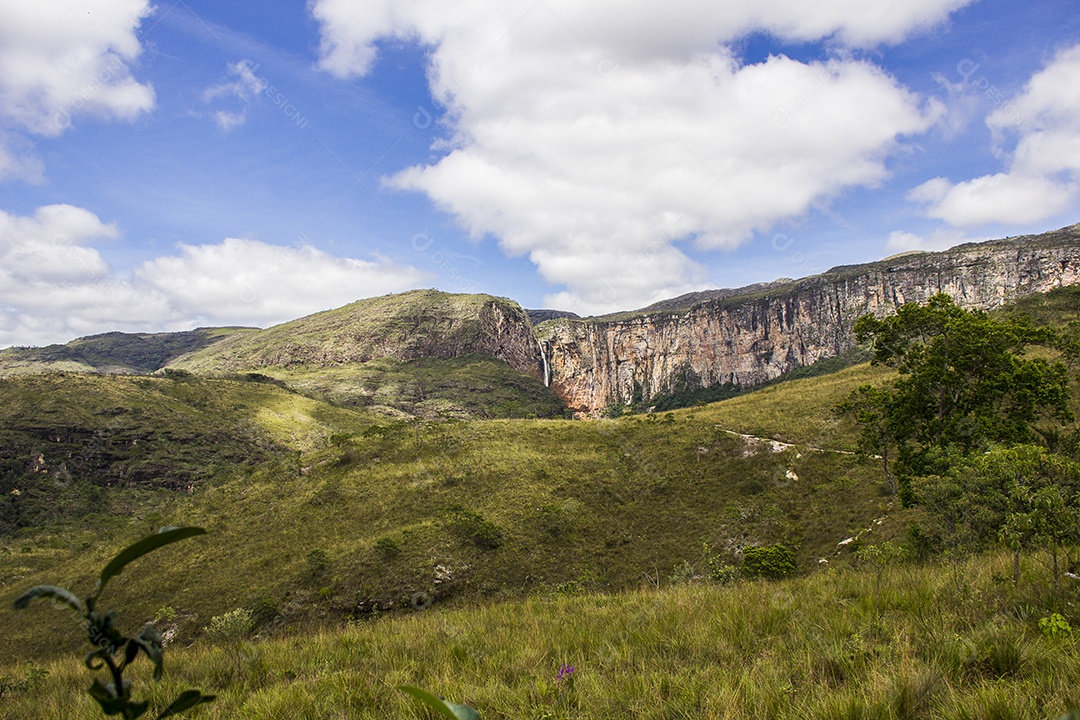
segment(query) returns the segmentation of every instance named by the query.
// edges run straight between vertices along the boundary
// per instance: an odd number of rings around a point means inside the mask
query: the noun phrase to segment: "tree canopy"
[[[895,315],[883,318],[865,314],[853,326],[858,340],[871,346],[873,362],[895,368],[900,376],[885,388],[860,387],[839,409],[854,413],[863,427],[860,443],[864,452],[881,456],[890,482],[889,458],[895,453],[895,469],[903,495],[912,476],[942,475],[961,458],[994,445],[1038,443],[1047,430],[1040,423],[1070,422],[1068,371],[1064,363],[1041,356],[1029,357],[1026,353],[1031,346],[1057,347],[1060,335],[1051,328],[1036,328],[1024,319],[996,319],[984,312],[961,309],[947,294],[937,294],[925,304],[903,304]]]

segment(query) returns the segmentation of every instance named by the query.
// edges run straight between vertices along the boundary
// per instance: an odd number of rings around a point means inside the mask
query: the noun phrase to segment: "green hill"
[[[595,422],[520,420],[427,423],[401,422],[330,405],[263,383],[229,380],[68,376],[5,380],[2,427],[12,427],[22,463],[9,464],[2,488],[10,520],[0,548],[0,581],[7,596],[38,582],[89,583],[75,568],[94,567],[115,546],[164,524],[199,524],[213,532],[199,548],[169,559],[165,580],[132,576],[121,596],[130,602],[140,592],[165,596],[188,618],[182,636],[193,637],[219,609],[269,598],[290,627],[404,607],[419,592],[443,605],[562,591],[611,591],[638,586],[646,577],[668,578],[687,563],[701,564],[703,543],[727,563],[743,545],[782,542],[797,548],[798,565],[804,571],[835,555],[838,543],[871,527],[882,537],[905,531],[881,490],[875,467],[850,455],[852,429],[832,416],[831,407],[852,385],[880,374],[864,364],[824,378],[793,382],[764,391],[755,413],[723,403],[696,410]],[[73,473],[70,485],[55,486],[55,468],[67,461],[77,434],[103,432],[117,427],[92,475]],[[45,652],[44,627],[4,612],[0,618],[0,651]],[[70,428],[72,440],[57,443],[19,418]],[[120,482],[163,463],[173,468],[157,482]],[[796,445],[775,447],[734,434],[766,432]],[[71,513],[29,514],[49,524],[25,519],[34,502],[43,507],[72,507]],[[83,397],[78,414],[65,420],[47,414]],[[145,428],[138,444],[125,424],[137,409]],[[43,455],[49,476],[36,472],[36,454]],[[135,604],[139,613],[153,616],[152,603]],[[47,395],[53,404],[29,411]]]
[[[93,372],[109,374],[150,374],[166,368],[215,377],[234,376],[275,381],[305,394],[343,406],[360,407],[401,419],[415,416],[431,419],[562,417],[568,412],[560,399],[540,381],[541,371],[528,314],[514,302],[485,295],[453,295],[429,289],[365,300],[262,330],[251,328],[206,328],[184,333],[136,334],[108,333],[43,348],[11,348],[0,351],[0,378],[54,372]]]
[[[192,331],[165,333],[132,333],[112,332],[80,338],[69,343],[38,348],[7,348],[0,351],[0,377],[54,371],[119,373],[140,374],[156,371],[178,357],[201,349],[232,335],[253,331],[253,328],[200,328]]]

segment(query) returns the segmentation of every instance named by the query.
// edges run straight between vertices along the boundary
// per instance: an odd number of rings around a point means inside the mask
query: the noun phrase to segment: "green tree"
[[[1025,355],[1029,346],[1058,346],[1061,336],[1051,328],[1036,328],[1024,319],[997,320],[980,311],[969,311],[957,306],[947,294],[937,294],[925,304],[903,304],[893,316],[882,318],[866,315],[858,319],[854,328],[858,341],[872,343],[872,362],[895,368],[901,376],[883,389],[859,388],[840,409],[854,412],[863,425],[862,446],[877,449],[887,469],[890,448],[896,452],[895,470],[904,502],[913,500],[908,487],[911,477],[945,473],[956,460],[994,444],[1036,443],[1042,439],[1039,423],[1045,420],[1070,422],[1068,372],[1064,363]]]
[[[836,409],[840,414],[853,414],[862,428],[858,441],[858,450],[864,455],[880,459],[887,489],[892,494],[897,493],[897,483],[889,465],[893,459],[891,451],[896,443],[890,424],[889,408],[892,401],[892,394],[886,389],[866,384],[860,386],[843,402],[838,405]]]
[[[1013,551],[1013,581],[1018,584],[1021,555],[1044,548],[1048,551],[1056,589],[1060,573],[1059,558],[1067,546],[1080,538],[1080,463],[1049,452],[1045,447],[1018,445],[1011,447],[995,447],[988,452],[963,459],[943,474],[915,478],[910,487],[916,501],[929,512],[922,531],[953,558],[1000,543]]]

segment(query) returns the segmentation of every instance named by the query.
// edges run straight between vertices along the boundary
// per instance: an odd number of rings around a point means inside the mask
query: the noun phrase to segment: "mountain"
[[[569,409],[586,415],[617,405],[663,404],[663,398],[692,396],[697,390],[729,386],[756,386],[824,360],[848,355],[856,346],[851,326],[860,314],[889,314],[897,305],[946,292],[965,308],[994,309],[1020,297],[1080,282],[1080,224],[1042,234],[959,246],[942,252],[907,253],[864,265],[841,266],[811,277],[687,294],[634,311],[587,318],[555,310],[525,310],[513,300],[485,295],[454,295],[427,289],[368,299],[262,330],[233,328],[155,335],[106,334],[43,349],[13,349],[0,352],[0,376],[48,369],[146,373],[166,368],[204,375],[260,374],[305,394],[341,405],[381,408],[385,413],[433,418],[555,417]]]
[[[228,328],[200,328],[190,331],[166,333],[133,333],[112,332],[84,337],[62,345],[58,344],[37,348],[9,348],[0,350],[0,376],[51,371],[96,372],[115,374],[136,374],[153,372],[161,368],[179,356],[205,348],[229,336],[257,330],[256,328]]]
[[[556,417],[565,414],[565,405],[543,384],[538,345],[527,312],[512,301],[487,295],[450,294],[433,290],[419,290],[364,300],[255,332],[235,335],[169,362],[169,368],[204,375],[256,373],[271,377],[300,392],[343,405],[382,408],[385,412],[433,418]]]
[[[757,385],[804,366],[851,351],[856,346],[851,325],[865,313],[886,314],[904,302],[923,301],[937,292],[949,293],[963,308],[994,309],[1022,296],[1080,283],[1080,228],[1079,224],[1044,234],[960,246],[941,252],[911,253],[868,264],[837,267],[819,275],[798,280],[753,286],[736,293],[717,291],[691,295],[634,312],[577,320],[562,318],[540,324],[536,330],[554,391],[576,412],[593,412],[617,404],[638,403],[656,397],[719,384]]]

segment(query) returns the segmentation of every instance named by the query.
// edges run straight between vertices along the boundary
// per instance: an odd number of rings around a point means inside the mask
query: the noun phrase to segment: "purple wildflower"
[[[575,667],[565,663],[560,666],[555,679],[557,684],[569,679],[575,671]]]

